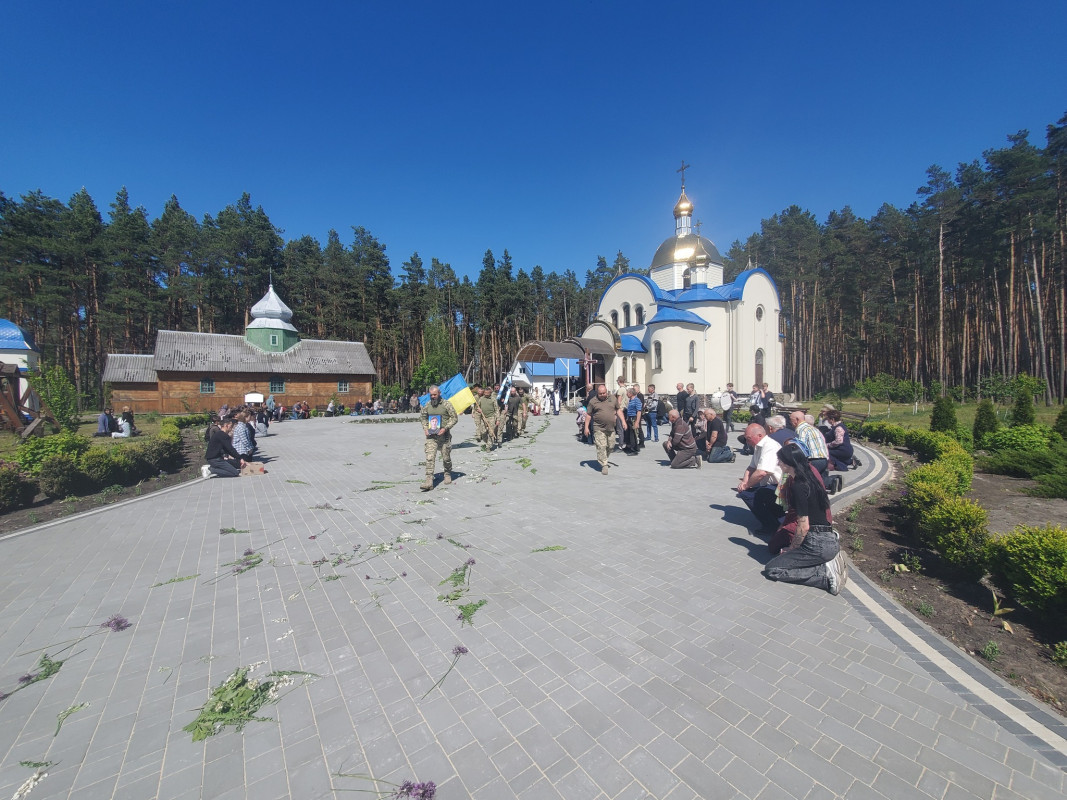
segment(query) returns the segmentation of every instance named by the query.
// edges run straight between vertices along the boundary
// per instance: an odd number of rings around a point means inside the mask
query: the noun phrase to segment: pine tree
[[[931,417],[930,431],[943,432],[955,436],[957,428],[957,420],[954,402],[951,398],[946,396],[936,398]]]
[[[975,419],[972,430],[973,440],[976,447],[980,447],[983,437],[988,433],[994,432],[998,429],[999,425],[992,400],[984,399],[979,404],[976,413]]]

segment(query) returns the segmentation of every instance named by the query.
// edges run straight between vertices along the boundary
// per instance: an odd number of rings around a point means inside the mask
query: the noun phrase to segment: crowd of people
[[[773,392],[766,385],[754,385],[748,399],[750,420],[740,438],[741,452],[752,457],[735,490],[760,524],[754,532],[767,537],[772,559],[765,571],[770,579],[820,587],[836,595],[847,580],[847,566],[832,528],[829,494],[841,488],[841,476],[830,476],[831,469],[839,471],[860,467],[839,411],[829,404],[821,408],[818,426],[814,417],[801,410],[778,414]],[[703,407],[693,384],[677,384],[677,394],[662,399],[652,384],[644,391],[620,378],[613,394],[603,383],[596,386],[576,415],[580,440],[595,445],[601,474],[608,475],[610,454],[617,448],[631,457],[640,453],[647,440],[659,441],[659,425],[668,423],[663,445],[671,469],[699,469],[703,463],[733,463],[737,456],[726,437],[733,428],[732,412],[737,395],[728,384],[729,401],[720,395],[719,408]]]
[[[207,445],[205,456],[206,464],[201,467],[202,477],[236,477],[243,474],[265,474],[256,438],[267,435],[272,421],[279,421],[274,416],[279,407],[271,410],[267,404],[248,404],[232,408],[228,404],[221,407],[217,416],[209,424],[206,435]]]

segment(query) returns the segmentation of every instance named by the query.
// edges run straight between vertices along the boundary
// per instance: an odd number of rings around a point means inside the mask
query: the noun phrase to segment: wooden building
[[[266,295],[251,309],[252,320],[243,336],[159,330],[153,355],[109,354],[102,379],[110,389],[111,404],[118,409],[128,404],[135,413],[157,411],[168,414],[215,410],[224,404],[240,405],[248,392],[258,392],[287,407],[299,402],[323,407],[332,399],[350,406],[357,400],[369,403],[376,374],[364,343],[321,340],[302,340],[290,321],[292,313],[270,286]]]

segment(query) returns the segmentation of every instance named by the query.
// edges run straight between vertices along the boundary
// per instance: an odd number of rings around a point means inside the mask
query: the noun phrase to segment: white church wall
[[[598,308],[601,318],[612,323],[612,311],[618,315],[617,328],[630,333],[632,328],[637,327],[636,307],[642,306],[645,322],[655,314],[654,300],[648,287],[640,278],[634,277],[617,281],[607,289]],[[624,304],[630,306],[630,326],[625,325]]]
[[[741,301],[735,304],[734,322],[738,345],[737,349],[736,376],[733,382],[737,391],[747,391],[756,381],[756,355],[758,350],[763,350],[763,380],[769,384],[772,390],[778,392],[782,390],[782,347],[778,336],[780,310],[774,286],[764,274],[757,273],[750,276],[744,287]]]

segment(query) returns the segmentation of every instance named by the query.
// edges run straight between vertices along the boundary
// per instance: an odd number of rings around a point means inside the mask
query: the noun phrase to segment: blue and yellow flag
[[[457,414],[461,414],[476,401],[473,394],[464,379],[461,373],[457,373],[455,376],[439,385],[441,396],[450,402]],[[429,393],[420,396],[420,405],[424,405],[430,401]]]

